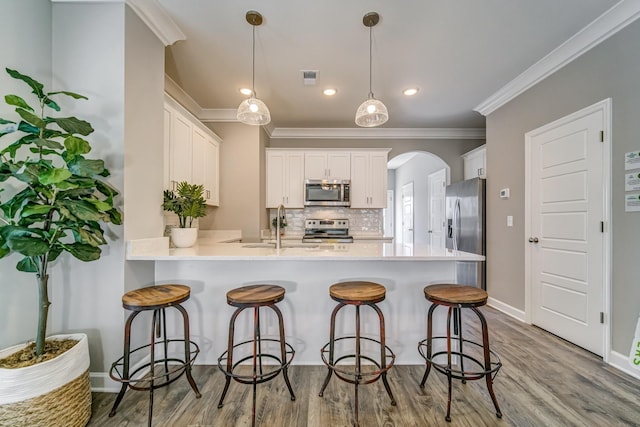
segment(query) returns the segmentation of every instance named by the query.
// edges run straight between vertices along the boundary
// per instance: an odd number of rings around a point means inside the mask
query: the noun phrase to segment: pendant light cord
[[[373,97],[372,88],[372,26],[369,27],[370,33],[369,54],[370,66],[369,75],[370,79],[369,92],[369,97],[371,98]]]
[[[252,81],[252,97],[255,97],[255,25],[253,25],[252,28]]]

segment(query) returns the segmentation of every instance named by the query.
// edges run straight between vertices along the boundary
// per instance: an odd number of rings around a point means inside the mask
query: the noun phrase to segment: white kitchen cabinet
[[[192,182],[196,184],[202,184],[205,190],[204,195],[207,205],[214,206],[219,206],[219,146],[217,141],[216,141],[200,129],[194,126],[192,136],[193,149],[192,168]]]
[[[165,96],[164,114],[165,144],[165,152],[168,156],[168,162],[164,161],[168,171],[165,175],[165,185],[167,189],[175,190],[177,183],[184,181],[194,184],[202,184],[205,188],[205,198],[208,205],[219,206],[219,145],[222,140],[175,101],[169,97]]]
[[[477,177],[486,178],[486,145],[481,146],[464,154],[463,153],[464,171],[464,180]]]
[[[349,180],[351,176],[350,167],[351,167],[350,152],[346,151],[305,151],[305,163],[304,165],[305,179]]]
[[[351,208],[385,208],[387,199],[387,172],[388,152],[391,150],[385,149],[384,150],[366,151],[351,151],[351,185],[350,190]]]
[[[266,208],[276,208],[281,204],[288,208],[304,208],[304,151],[270,150],[266,149]]]

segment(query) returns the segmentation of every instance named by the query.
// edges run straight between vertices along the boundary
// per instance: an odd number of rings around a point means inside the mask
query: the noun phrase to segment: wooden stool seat
[[[458,305],[466,307],[476,306],[481,306],[486,304],[488,297],[487,292],[482,289],[476,287],[463,285],[451,284],[437,284],[424,287],[424,291],[425,297],[431,302],[443,305]]]
[[[353,281],[351,282],[344,282],[331,285],[329,291],[331,298],[339,302],[352,303],[361,303],[366,304],[379,302],[385,299],[386,291],[385,287],[376,283],[364,281]]]
[[[145,310],[153,310],[159,308],[168,307],[186,301],[190,296],[190,289],[188,286],[176,284],[166,284],[147,287],[127,292],[122,298],[122,304],[125,309],[136,311]]]
[[[285,289],[280,286],[268,284],[260,284],[256,285],[251,285],[233,289],[226,294],[228,304],[236,307],[245,306],[263,306],[275,304],[283,300],[285,293]]]

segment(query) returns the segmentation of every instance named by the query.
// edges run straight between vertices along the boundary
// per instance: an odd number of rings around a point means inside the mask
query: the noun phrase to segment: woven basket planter
[[[83,334],[73,334],[71,335],[57,335],[48,338],[62,339],[66,338],[80,340],[75,346],[58,357],[29,367],[14,369],[0,369],[0,427],[17,426],[67,427],[86,426],[91,416],[91,390],[89,378],[89,356],[87,335]],[[0,359],[19,350],[26,345],[19,345],[0,351]]]

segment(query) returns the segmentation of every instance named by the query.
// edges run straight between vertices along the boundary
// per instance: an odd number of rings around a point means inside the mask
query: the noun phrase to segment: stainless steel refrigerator
[[[484,255],[486,250],[485,235],[485,180],[480,178],[471,179],[452,184],[446,187],[446,213],[447,223],[446,248]],[[486,281],[485,262],[456,262],[456,280],[458,284],[474,286],[486,289]]]

